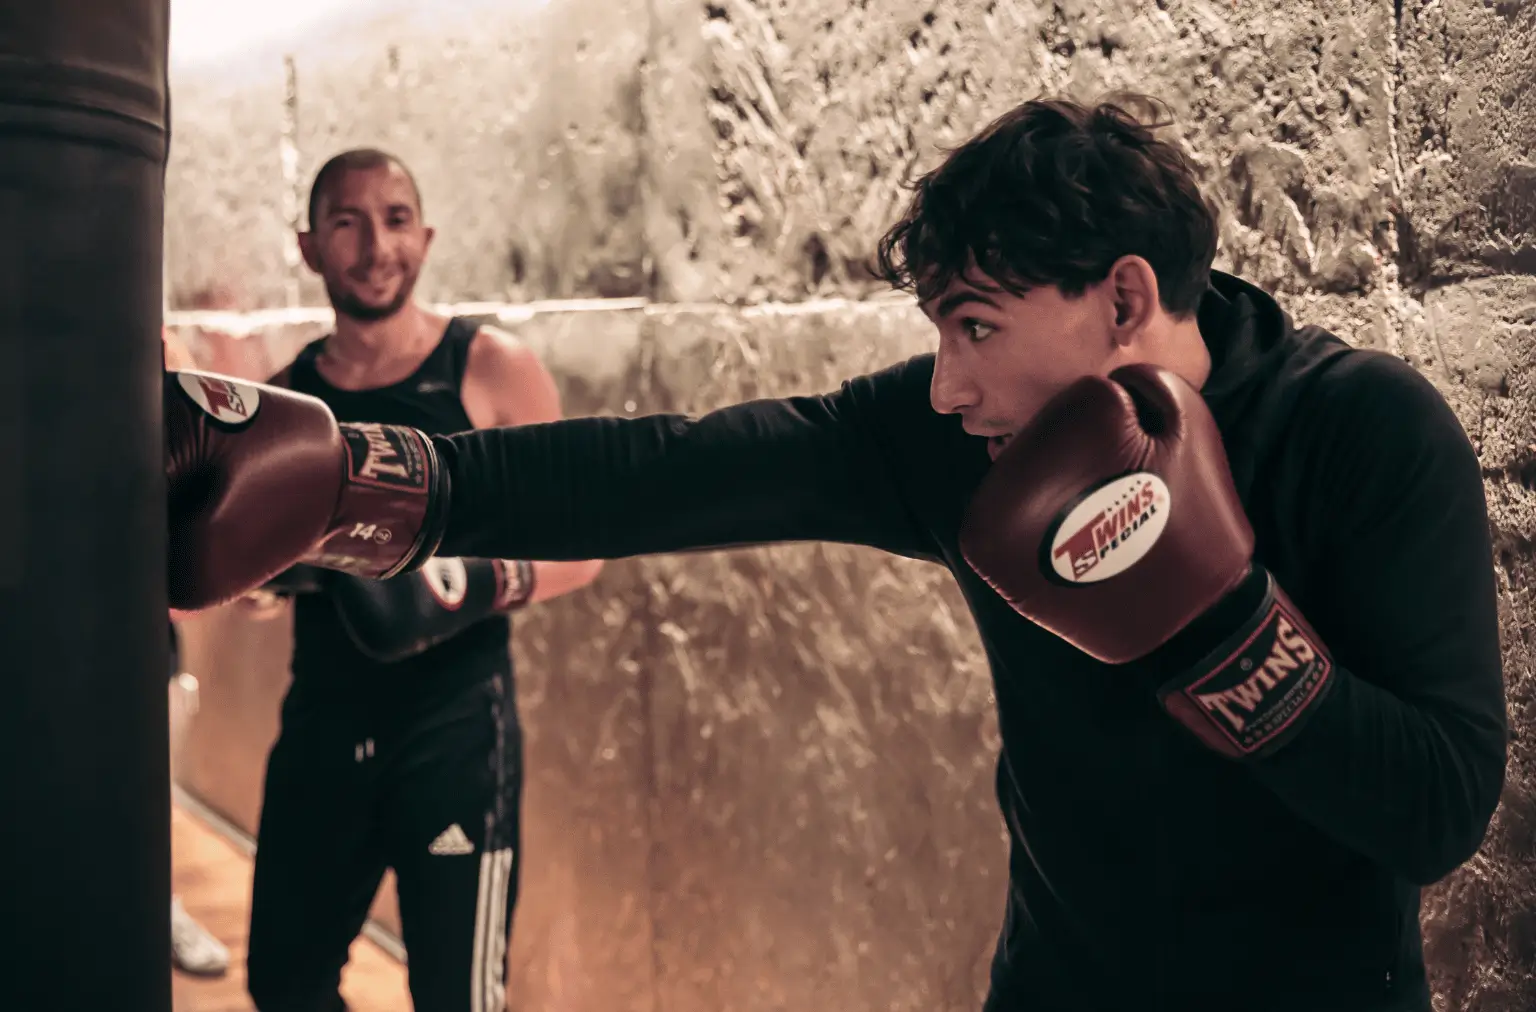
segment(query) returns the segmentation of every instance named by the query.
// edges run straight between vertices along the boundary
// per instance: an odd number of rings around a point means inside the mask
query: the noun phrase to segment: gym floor
[[[172,820],[173,887],[187,910],[231,950],[231,965],[226,976],[208,981],[173,972],[173,1012],[253,1012],[254,1008],[246,992],[244,970],[252,869],[251,859],[180,806],[174,806]],[[350,962],[343,975],[341,992],[354,1012],[410,1012],[404,967],[365,937],[353,944]]]

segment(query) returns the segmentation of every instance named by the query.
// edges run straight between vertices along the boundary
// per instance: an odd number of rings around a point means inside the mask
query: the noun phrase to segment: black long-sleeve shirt
[[[983,442],[928,406],[932,355],[848,381],[834,394],[747,402],[697,417],[588,418],[439,439],[453,488],[443,554],[564,560],[813,540],[860,544],[948,566],[969,602],[992,667],[1003,741],[996,788],[1011,840],[1009,895],[988,1010],[1429,1011],[1418,921],[1419,893],[1477,850],[1503,787],[1506,721],[1491,543],[1479,463],[1457,419],[1426,379],[1390,354],[1354,349],[1317,328],[1297,328],[1265,292],[1218,272],[1199,312],[1214,369],[1202,392],[1221,429],[1237,487],[1256,533],[1256,553],[1331,650],[1338,682],[1292,740],[1269,759],[1235,763],[1206,750],[1162,711],[1137,677],[1095,661],[1017,615],[970,570],[957,551],[957,530],[969,496],[989,464]]]

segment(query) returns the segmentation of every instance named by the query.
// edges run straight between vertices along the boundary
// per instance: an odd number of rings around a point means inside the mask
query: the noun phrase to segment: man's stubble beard
[[[404,278],[395,297],[383,305],[377,306],[365,303],[343,290],[329,279],[324,282],[329,300],[336,314],[364,323],[378,322],[396,316],[411,299],[418,279],[417,273]]]

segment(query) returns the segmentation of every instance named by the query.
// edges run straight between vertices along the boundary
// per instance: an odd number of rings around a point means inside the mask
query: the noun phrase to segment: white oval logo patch
[[[259,394],[256,387],[215,375],[183,371],[178,376],[180,385],[186,394],[208,414],[220,422],[231,424],[241,424],[249,421],[255,416],[259,403]]]
[[[467,568],[462,559],[433,557],[424,564],[421,570],[431,592],[443,607],[452,610],[457,608],[463,601],[467,592]]]
[[[1169,516],[1170,494],[1166,484],[1155,474],[1138,472],[1109,481],[1082,499],[1060,522],[1050,548],[1052,566],[1057,575],[1070,583],[1090,583],[1105,580],[1122,573],[1144,557],[1161,536]]]

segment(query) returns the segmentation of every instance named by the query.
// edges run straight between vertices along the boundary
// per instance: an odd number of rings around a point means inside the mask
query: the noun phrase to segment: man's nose
[[[364,221],[358,229],[358,254],[361,261],[365,264],[370,264],[384,253],[384,233],[375,223]]]
[[[930,388],[930,401],[934,410],[941,414],[956,414],[975,407],[978,401],[977,387],[966,372],[942,346],[936,354],[933,377]]]

